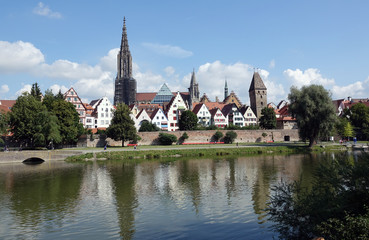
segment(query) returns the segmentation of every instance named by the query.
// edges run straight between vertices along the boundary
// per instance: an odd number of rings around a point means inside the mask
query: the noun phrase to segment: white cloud
[[[26,72],[31,70],[35,67],[39,65],[44,62],[44,56],[39,49],[38,49],[32,44],[28,42],[19,41],[12,43],[4,41],[0,41],[0,73],[5,73]]]
[[[164,70],[167,76],[171,76],[175,73],[175,69],[171,66],[169,66],[164,69]]]
[[[108,53],[109,54],[101,58],[99,64],[103,70],[104,69],[106,71],[116,72],[117,70],[117,55],[120,49],[118,48],[113,48],[115,49],[111,49]]]
[[[326,78],[323,77],[318,69],[313,68],[309,68],[304,71],[302,71],[299,69],[294,70],[288,69],[283,72],[283,73],[288,80],[295,86],[299,88],[305,85],[309,85],[314,84],[322,85],[325,87],[330,87],[335,84],[335,83],[334,79],[330,79]]]
[[[135,63],[133,63],[132,70],[133,71],[132,76],[136,79],[137,83],[137,91],[140,92],[155,92],[159,90],[162,84],[166,82],[165,78],[159,74],[155,74],[150,71],[142,72],[140,71],[139,66]]]
[[[17,96],[18,96],[22,95],[25,91],[26,92],[30,93],[32,86],[29,84],[24,84],[26,85],[22,85],[24,86],[14,94]]]
[[[150,43],[143,43],[142,45],[157,54],[171,57],[178,58],[186,58],[192,56],[193,54],[191,51],[185,50],[180,47],[177,46],[165,45]]]
[[[0,92],[1,94],[5,94],[5,93],[9,92],[9,86],[5,84],[0,87]]]
[[[55,12],[53,11],[47,6],[44,3],[40,2],[39,2],[37,6],[33,9],[33,13],[41,16],[45,16],[51,18],[59,19],[63,17],[62,16],[59,12]]]
[[[53,92],[54,96],[56,94],[58,94],[59,90],[64,94],[69,88],[68,88],[63,85],[62,86],[57,84],[55,84],[49,87],[49,89]]]
[[[276,68],[275,67],[275,61],[276,60],[272,59],[269,64],[269,68],[272,69]]]
[[[369,76],[365,81],[361,82],[362,81],[358,81],[352,84],[350,84],[346,86],[333,86],[332,90],[333,98],[335,99],[342,98],[346,98],[350,96],[354,98],[366,98],[368,97],[369,89]]]

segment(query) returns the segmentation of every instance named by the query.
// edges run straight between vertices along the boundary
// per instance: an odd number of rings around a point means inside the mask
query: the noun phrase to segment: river
[[[179,159],[167,162],[151,161],[136,163],[110,162],[68,163],[61,161],[48,161],[40,165],[0,164],[0,239],[175,239],[271,239],[278,237],[271,230],[264,211],[272,186],[283,180],[288,181],[297,180],[302,176],[307,185],[310,181],[313,170],[320,161],[320,155],[296,155],[284,156],[275,155],[217,159]]]

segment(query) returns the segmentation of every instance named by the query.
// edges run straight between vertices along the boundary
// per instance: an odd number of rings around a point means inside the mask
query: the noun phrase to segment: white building
[[[223,114],[219,108],[215,108],[211,110],[210,109],[211,117],[211,124],[214,125],[219,128],[223,128],[227,126],[228,124],[228,120]]]
[[[137,131],[139,130],[143,121],[146,121],[151,122],[151,118],[150,117],[144,109],[142,109],[137,115],[134,120],[136,129],[137,129]]]
[[[168,120],[168,131],[175,131],[179,129],[178,125],[178,121],[180,117],[182,112],[188,109],[186,104],[181,96],[181,95],[178,91],[177,93],[172,99],[169,103],[167,108],[167,112],[166,112]]]
[[[154,124],[162,130],[167,131],[168,129],[168,120],[164,112],[161,108],[157,108],[152,114],[151,117],[151,122]]]
[[[251,108],[250,106],[245,106],[240,109],[242,110],[240,110],[244,118],[245,124],[245,126],[256,126],[258,122],[257,123],[257,118],[255,114]]]
[[[109,127],[110,124],[113,116],[114,107],[111,103],[107,97],[104,97],[99,99],[91,101],[90,106],[95,109],[94,110],[92,114],[93,115],[95,124],[94,123],[94,128],[105,128]]]
[[[228,119],[228,124],[232,124],[237,126],[242,127],[244,126],[244,118],[242,114],[236,105],[237,104],[232,103],[231,104],[227,104],[227,105],[223,107],[222,112],[224,116]]]
[[[211,114],[209,110],[205,104],[203,103],[199,103],[201,104],[197,104],[192,111],[194,113],[195,113],[198,119],[198,123],[205,127],[210,126],[211,124]]]

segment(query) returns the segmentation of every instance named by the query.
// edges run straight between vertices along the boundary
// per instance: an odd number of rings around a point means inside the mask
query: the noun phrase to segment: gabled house
[[[151,115],[150,117],[151,119],[151,123],[154,124],[162,130],[167,131],[168,129],[168,120],[164,112],[161,108],[157,108]]]
[[[91,128],[89,129],[96,128],[97,128],[97,121],[93,115],[94,109],[91,105],[87,103],[83,103],[84,106],[86,110],[85,125],[86,128]]]
[[[252,110],[250,106],[243,106],[240,110],[244,118],[245,124],[245,126],[256,126],[257,124],[257,118],[255,114]]]
[[[203,126],[206,127],[210,125],[211,125],[211,114],[210,112],[204,103],[199,103],[201,104],[197,104],[192,111],[194,113],[195,113],[198,119],[198,123]]]
[[[85,118],[86,116],[86,110],[83,103],[82,102],[77,93],[72,86],[68,91],[64,93],[64,99],[68,102],[72,103],[74,106],[79,115],[80,121],[83,125],[84,126],[86,126]]]
[[[144,109],[142,109],[137,115],[134,120],[135,124],[135,126],[137,130],[138,131],[141,126],[142,122],[145,121],[151,122],[151,118],[150,117]]]
[[[91,117],[94,117],[95,124],[94,125],[95,128],[105,128],[109,127],[110,124],[113,116],[114,107],[113,106],[107,97],[104,97],[99,99],[91,101],[90,105],[94,110],[91,115]],[[86,123],[88,119],[86,115]]]
[[[184,101],[180,92],[177,92],[176,94],[169,103],[167,107],[166,113],[168,120],[168,131],[175,131],[179,129],[178,122],[182,112],[188,109],[186,104]]]
[[[229,126],[231,124],[242,127],[244,126],[244,118],[242,114],[239,109],[235,103],[232,103],[225,105],[222,110],[223,115],[227,118]]]
[[[288,110],[288,106],[287,102],[284,106],[279,109],[275,109],[277,124],[277,129],[297,129],[297,123],[296,119],[292,117]]]
[[[228,124],[228,119],[223,115],[222,111],[218,108],[213,108],[215,109],[210,110],[211,118],[211,125],[214,125],[219,128],[223,128],[227,126]]]
[[[230,94],[224,99],[223,103],[225,104],[229,104],[234,103],[239,109],[242,105],[242,103],[241,102],[235,93],[232,90],[231,94]]]

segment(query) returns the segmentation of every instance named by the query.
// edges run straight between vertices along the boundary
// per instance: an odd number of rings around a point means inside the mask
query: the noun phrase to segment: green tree
[[[9,118],[10,128],[13,134],[13,138],[21,144],[31,147],[43,146],[47,145],[47,141],[54,138],[56,142],[60,139],[59,130],[56,118],[54,117],[47,111],[45,106],[33,96],[29,94],[25,94],[17,98],[16,102],[12,108]]]
[[[343,154],[324,160],[313,175],[314,179],[312,187],[308,188],[302,186],[302,180],[291,183],[283,183],[275,187],[267,211],[271,221],[274,222],[274,228],[280,235],[280,239],[312,239],[316,236],[321,236],[330,239],[368,239],[369,215],[368,207],[369,197],[369,178],[368,174],[369,170],[369,154],[360,154],[356,161],[350,160],[346,154]]]
[[[8,130],[9,126],[8,114],[6,112],[2,111],[0,111],[0,144],[3,144],[4,142],[2,138],[1,137],[1,136],[6,134]]]
[[[179,120],[179,129],[183,131],[184,130],[192,130],[196,129],[197,124],[198,120],[196,114],[195,115],[192,111],[186,110],[187,111],[183,111]]]
[[[172,145],[173,142],[177,142],[177,137],[175,135],[166,133],[159,133],[159,142],[163,145]]]
[[[107,136],[115,140],[116,141],[122,141],[122,147],[124,147],[124,142],[128,140],[133,140],[137,139],[137,135],[135,126],[134,125],[134,121],[131,119],[130,114],[130,110],[128,106],[123,103],[117,104],[117,108],[114,112],[113,119],[112,117],[111,125],[107,128],[106,133],[107,131]]]
[[[345,125],[343,131],[344,129],[343,133],[343,137],[347,137],[347,138],[355,136],[354,135],[354,131],[352,126],[350,122],[348,120]]]
[[[32,84],[32,89],[31,87],[30,96],[31,94],[34,98],[35,97],[36,100],[41,101],[42,97],[42,94],[39,86],[38,85],[37,81],[36,83]]]
[[[213,136],[214,141],[217,142],[223,137],[223,133],[220,131],[216,131],[214,135]]]
[[[157,125],[149,122],[150,121],[144,120],[141,124],[140,129],[139,127],[139,132],[150,132],[157,131],[161,130],[156,126]]]
[[[61,99],[56,99],[52,102],[50,111],[57,117],[60,130],[61,137],[64,144],[75,143],[77,142],[79,137],[84,133],[84,129],[82,124],[80,121],[79,115],[75,108],[73,104]]]
[[[276,127],[276,115],[273,108],[266,107],[262,109],[261,113],[262,115],[260,119],[259,120],[259,124],[261,128],[266,129],[275,129]]]
[[[331,132],[336,120],[335,112],[329,92],[319,85],[302,86],[301,90],[294,87],[291,88],[291,92],[288,96],[290,103],[289,110],[293,117],[296,118],[300,137],[304,140],[309,140],[309,147],[311,148],[320,137],[327,137]]]
[[[233,131],[229,131],[225,134],[224,141],[225,143],[230,144],[234,142],[234,141],[237,137],[237,133]]]
[[[359,139],[364,140],[368,140],[369,138],[369,107],[362,103],[358,103],[354,105],[345,113],[347,113],[350,121],[354,127]]]

